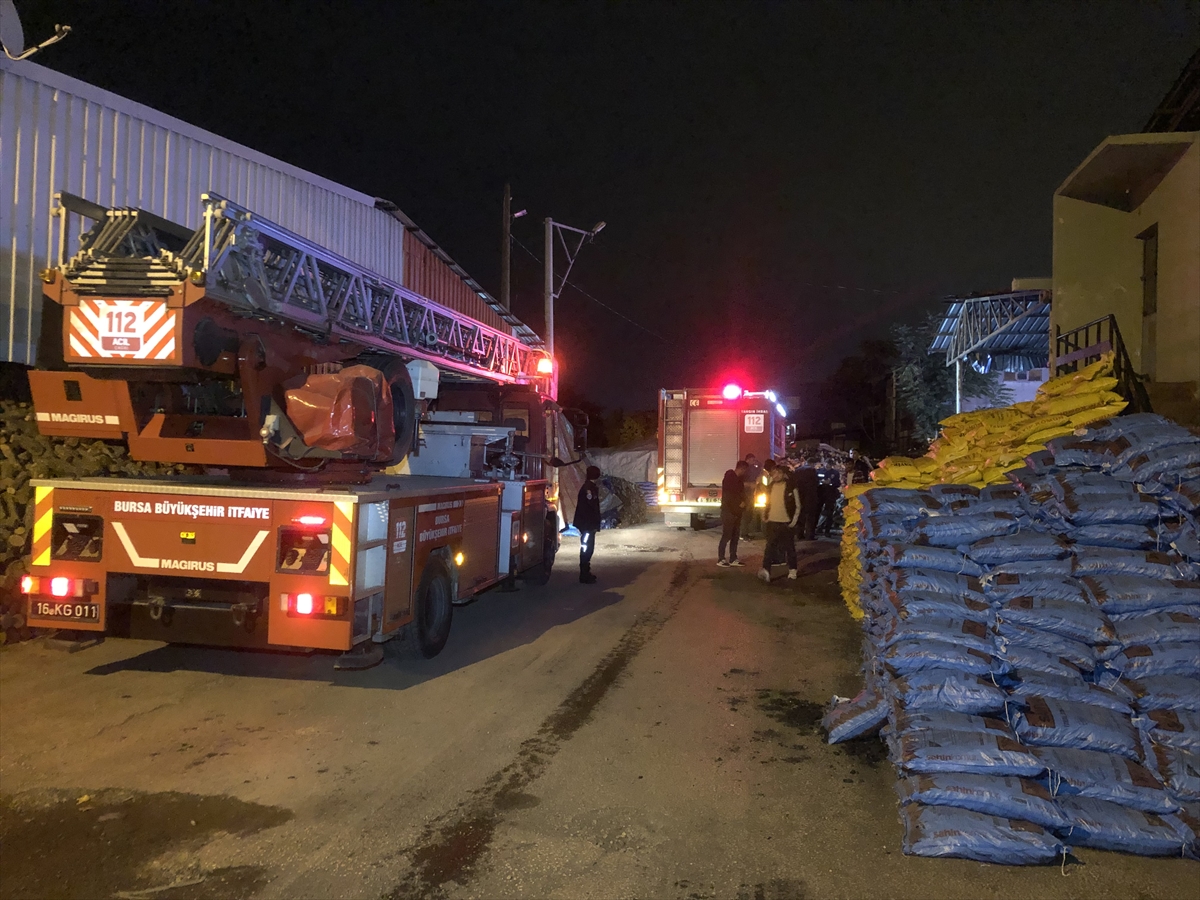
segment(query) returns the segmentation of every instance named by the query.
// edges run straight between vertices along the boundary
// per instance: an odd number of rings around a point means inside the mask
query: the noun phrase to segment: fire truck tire
[[[393,412],[393,424],[395,435],[395,443],[391,461],[392,466],[398,464],[410,453],[415,440],[417,417],[417,407],[411,378],[404,363],[399,359],[390,361],[382,367],[382,371],[389,385]]]
[[[435,657],[446,645],[450,631],[453,608],[453,583],[446,561],[439,557],[433,557],[427,562],[417,591],[414,597],[414,620],[408,625],[404,643],[407,654],[427,659]]]
[[[556,522],[548,520],[544,530],[543,559],[541,563],[527,570],[522,577],[531,585],[544,585],[548,583],[554,564],[557,552],[557,542],[554,527]]]

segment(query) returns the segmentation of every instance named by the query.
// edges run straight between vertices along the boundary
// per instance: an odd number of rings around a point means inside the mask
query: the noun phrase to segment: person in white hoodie
[[[770,568],[777,558],[788,563],[788,580],[797,579],[797,557],[794,532],[800,513],[800,498],[798,489],[791,485],[787,470],[779,466],[768,463],[763,470],[768,473],[767,500],[763,514],[766,538],[762,568],[758,574],[759,580],[770,583]]]

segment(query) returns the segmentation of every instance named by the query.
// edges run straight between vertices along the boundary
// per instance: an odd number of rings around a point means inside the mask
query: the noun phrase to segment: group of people
[[[760,467],[755,456],[750,454],[725,473],[722,484],[722,534],[718,547],[718,565],[724,567],[741,567],[737,552],[743,531],[749,532],[756,509],[761,511],[766,546],[758,578],[769,583],[771,566],[778,562],[786,562],[790,581],[798,577],[796,539],[813,541],[817,534],[831,535],[841,483],[841,473],[836,469],[818,469],[804,460],[767,460]],[[761,496],[764,502],[760,505],[755,500]]]

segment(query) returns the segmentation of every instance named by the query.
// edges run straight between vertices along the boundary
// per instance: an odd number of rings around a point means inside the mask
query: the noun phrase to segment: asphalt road
[[[114,639],[74,654],[36,642],[0,648],[0,897],[156,898],[624,898],[787,900],[833,897],[1200,898],[1200,864],[1080,850],[1068,866],[1022,869],[903,857],[891,768],[875,738],[831,748],[816,729],[828,697],[858,690],[859,633],[836,596],[834,542],[808,546],[799,582],[758,583],[753,569],[721,570],[712,563],[717,535],[646,526],[601,534],[594,566],[599,585],[578,585],[568,542],[549,586],[486,596],[456,612],[450,644],[433,662],[386,662],[369,672],[333,672],[332,657],[217,651]],[[751,544],[743,558],[756,563],[762,544]]]

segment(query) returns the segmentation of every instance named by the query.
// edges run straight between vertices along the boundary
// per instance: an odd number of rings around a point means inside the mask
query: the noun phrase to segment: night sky
[[[651,408],[659,388],[715,384],[731,374],[788,392],[825,375],[862,340],[937,307],[947,294],[1007,289],[1012,277],[1050,275],[1052,191],[1107,134],[1139,131],[1200,41],[1200,3],[666,3],[420,3],[122,2],[60,3],[17,0],[29,42],[43,38],[56,20],[74,26],[70,38],[38,55],[38,61],[400,206],[494,294],[499,295],[500,203],[505,179],[513,184],[516,239],[540,258],[544,216],[586,229],[603,219],[608,228],[582,252],[570,281],[643,327],[639,329],[569,286],[556,307],[558,353],[567,386],[604,405]],[[514,245],[514,308],[536,331],[542,329],[540,264]]]

